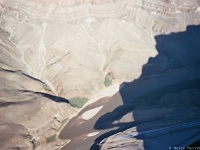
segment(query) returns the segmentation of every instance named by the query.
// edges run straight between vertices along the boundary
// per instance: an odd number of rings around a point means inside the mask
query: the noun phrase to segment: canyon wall
[[[183,1],[177,0],[173,1],[167,0],[109,0],[37,0],[0,0],[0,82],[2,82],[0,89],[1,98],[0,101],[0,111],[2,119],[2,125],[6,122],[8,128],[10,128],[10,124],[17,124],[27,128],[29,131],[22,130],[28,135],[37,136],[42,136],[43,133],[37,133],[54,122],[55,114],[59,114],[62,119],[78,112],[67,103],[63,105],[55,101],[56,97],[59,98],[70,99],[74,97],[85,97],[89,98],[94,97],[105,87],[104,83],[105,77],[109,74],[113,84],[119,84],[137,79],[141,74],[143,65],[147,62],[150,57],[154,57],[158,54],[155,45],[154,35],[182,31],[189,25],[196,25],[200,23],[200,4],[199,0]],[[20,132],[19,139],[24,136]],[[33,147],[28,144],[30,150]]]
[[[104,79],[107,74],[111,74],[114,83],[120,83],[124,81],[130,81],[140,76],[141,72],[141,66],[146,63],[149,57],[154,57],[157,53],[155,48],[153,36],[157,34],[174,32],[184,30],[188,24],[199,24],[199,5],[198,1],[183,2],[177,1],[139,1],[135,0],[119,1],[36,1],[21,0],[20,1],[12,0],[1,2],[1,16],[0,20],[1,24],[1,50],[3,55],[1,55],[1,68],[9,70],[20,70],[26,74],[44,82],[54,94],[67,98],[71,98],[77,96],[90,97],[95,95],[104,88]]]

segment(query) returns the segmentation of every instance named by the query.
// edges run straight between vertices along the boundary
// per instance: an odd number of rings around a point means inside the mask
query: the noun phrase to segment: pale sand
[[[116,85],[112,85],[106,88],[97,96],[89,100],[87,104],[86,102],[86,104],[81,110],[90,104],[91,104],[103,98],[104,97],[112,96],[113,95],[118,92],[120,88],[119,84],[114,84]],[[82,114],[82,119],[87,120],[88,120],[95,116],[103,107],[104,106],[100,106],[100,107],[95,108],[87,111]]]
[[[112,85],[106,88],[97,96],[89,100],[88,102],[82,109],[86,107],[86,106],[95,102],[105,97],[111,96],[118,92],[120,88],[120,85],[119,84],[116,84]],[[95,116],[103,107],[104,106],[100,106],[98,107],[87,111],[82,114],[82,119],[87,120],[88,120]]]
[[[87,120],[88,120],[94,117],[103,107],[104,106],[101,106],[94,108],[87,111],[82,114],[82,119]]]
[[[91,137],[96,135],[100,133],[98,132],[93,132],[88,134],[87,133],[87,137]]]
[[[111,96],[118,92],[120,88],[120,85],[119,84],[115,84],[113,85],[112,85],[108,87],[101,91],[101,93],[97,96],[93,98],[88,101],[87,105],[95,102],[101,99],[101,98]]]

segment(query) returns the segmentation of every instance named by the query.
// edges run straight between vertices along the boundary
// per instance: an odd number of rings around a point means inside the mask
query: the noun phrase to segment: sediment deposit
[[[105,88],[104,81],[108,74],[113,84],[119,84],[137,79],[142,74],[142,66],[147,63],[150,57],[155,57],[158,53],[156,49],[154,36],[174,32],[184,31],[188,25],[198,25],[200,22],[199,18],[200,14],[200,4],[198,0],[184,1],[177,0],[173,1],[167,0],[109,0],[42,0],[0,0],[0,83],[0,102],[1,126],[5,126],[8,130],[13,124],[20,132],[16,136],[20,139],[25,137],[25,146],[28,150],[33,148],[33,139],[43,139],[44,135],[49,133],[54,128],[58,129],[59,125],[57,123],[68,117],[75,115],[78,110],[70,106],[66,101],[77,96],[81,97],[94,98]],[[0,144],[5,150],[9,144]],[[24,137],[22,134],[30,135]],[[48,130],[44,134],[44,129]],[[28,145],[26,141],[30,141]]]

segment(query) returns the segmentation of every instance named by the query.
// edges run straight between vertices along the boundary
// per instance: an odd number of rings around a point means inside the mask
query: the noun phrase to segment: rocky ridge
[[[188,4],[177,1],[114,1],[110,2],[102,1],[93,1],[89,2],[85,1],[21,1],[1,1],[1,28],[2,36],[1,40],[4,57],[11,57],[7,59],[2,59],[2,68],[10,70],[21,70],[26,74],[36,78],[46,83],[54,94],[69,98],[82,95],[86,97],[90,97],[96,94],[104,88],[103,82],[105,75],[109,73],[112,75],[114,83],[119,83],[123,81],[129,81],[140,76],[142,65],[147,62],[148,58],[156,55],[153,37],[155,34],[166,33],[184,30],[188,24],[199,24],[199,5],[198,1],[192,1]],[[11,62],[6,62],[12,57]],[[81,78],[78,74],[82,74]],[[87,87],[83,86],[87,83]],[[132,70],[135,70],[131,75]]]
[[[2,83],[0,87],[0,110],[2,125],[6,122],[7,128],[10,128],[10,124],[14,124],[21,128],[28,128],[19,133],[19,139],[24,139],[24,134],[32,136],[25,136],[28,142],[33,137],[42,137],[44,134],[43,130],[48,127],[48,132],[55,123],[55,114],[59,114],[62,120],[73,115],[78,111],[67,104],[59,103],[55,99],[60,98],[69,99],[77,96],[90,98],[95,96],[105,87],[103,82],[107,74],[111,75],[113,83],[119,84],[125,81],[131,81],[137,78],[141,75],[143,65],[148,61],[149,57],[155,57],[157,53],[153,36],[159,34],[174,32],[185,30],[186,26],[192,24],[199,24],[200,5],[198,0],[193,0],[189,2],[185,2],[165,0],[147,0],[143,1],[135,0],[116,1],[94,0],[87,1],[81,0],[60,0],[56,1],[44,0],[0,0],[0,72],[0,82]],[[28,150],[34,147],[29,143]]]

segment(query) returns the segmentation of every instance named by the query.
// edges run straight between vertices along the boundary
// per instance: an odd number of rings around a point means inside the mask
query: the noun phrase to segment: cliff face
[[[151,30],[155,33],[157,34],[174,32],[183,31],[187,25],[198,25],[199,23],[199,6],[200,4],[198,0],[187,1],[173,0],[175,1],[167,0],[147,0],[139,1],[139,0],[134,3],[130,1],[128,7],[130,7],[129,12],[129,17],[136,21],[136,23],[151,31]],[[133,3],[132,5],[130,4]]]
[[[24,0],[20,1],[10,0],[1,2],[1,42],[2,56],[1,68],[12,70],[19,70],[46,83],[55,94],[68,98],[82,95],[86,97],[97,94],[99,90],[104,88],[103,82],[106,74],[111,73],[114,83],[119,83],[123,81],[129,81],[140,76],[142,65],[147,62],[148,58],[156,55],[156,51],[154,45],[153,35],[168,32],[184,30],[188,24],[199,24],[199,5],[198,1],[183,2],[177,1],[115,1],[51,1],[28,1]]]
[[[2,29],[7,35],[4,42],[2,42],[3,46],[12,47],[13,50],[6,50],[8,56],[12,54],[14,58],[15,63],[11,63],[4,61],[2,64],[5,69],[23,70],[23,72],[40,80],[46,83],[55,94],[68,98],[79,96],[89,97],[97,93],[104,88],[103,82],[105,77],[108,73],[112,74],[113,82],[117,82],[134,79],[134,75],[138,77],[140,73],[140,68],[147,60],[149,56],[155,56],[156,54],[151,36],[140,27],[136,25],[133,21],[129,21],[125,19],[126,14],[123,10],[122,3],[109,4],[105,3],[93,5],[87,2],[71,2],[71,5],[66,2],[62,5],[57,3],[43,2],[23,1],[19,3],[16,1],[6,1],[2,3],[2,12],[1,19]],[[134,74],[129,74],[134,69]],[[15,51],[14,55],[11,51]]]
[[[59,97],[53,96],[53,94],[45,84],[38,80],[24,74],[20,71],[11,71],[0,69],[0,126],[0,149],[23,149],[30,150],[37,147],[38,145],[42,145],[41,149],[48,148],[46,144],[47,138],[55,134],[58,130],[61,125],[61,121],[76,114],[77,110],[73,108],[68,104],[67,100]]]
[[[35,136],[44,133],[37,133],[43,128],[48,125],[49,122],[53,122],[55,113],[61,115],[61,119],[76,113],[76,110],[72,108],[67,104],[63,105],[57,103],[43,94],[47,94],[55,97],[62,97],[69,99],[77,96],[89,98],[96,95],[105,87],[104,82],[107,73],[111,76],[113,83],[119,84],[125,81],[131,81],[137,78],[141,75],[142,66],[148,61],[149,57],[153,57],[157,55],[155,44],[154,35],[185,30],[186,26],[192,24],[192,25],[199,24],[200,8],[200,4],[198,0],[185,1],[155,0],[113,0],[109,1],[105,0],[60,0],[56,1],[52,0],[0,0],[0,71],[0,82],[2,82],[0,89],[1,98],[0,101],[0,112],[4,122],[23,125]],[[61,107],[67,109],[69,115],[63,115],[67,112],[60,112]],[[40,121],[49,116],[49,120],[44,122]],[[12,112],[17,107],[15,116]],[[34,109],[30,111],[30,109],[34,104]],[[28,116],[22,117],[24,113]]]

